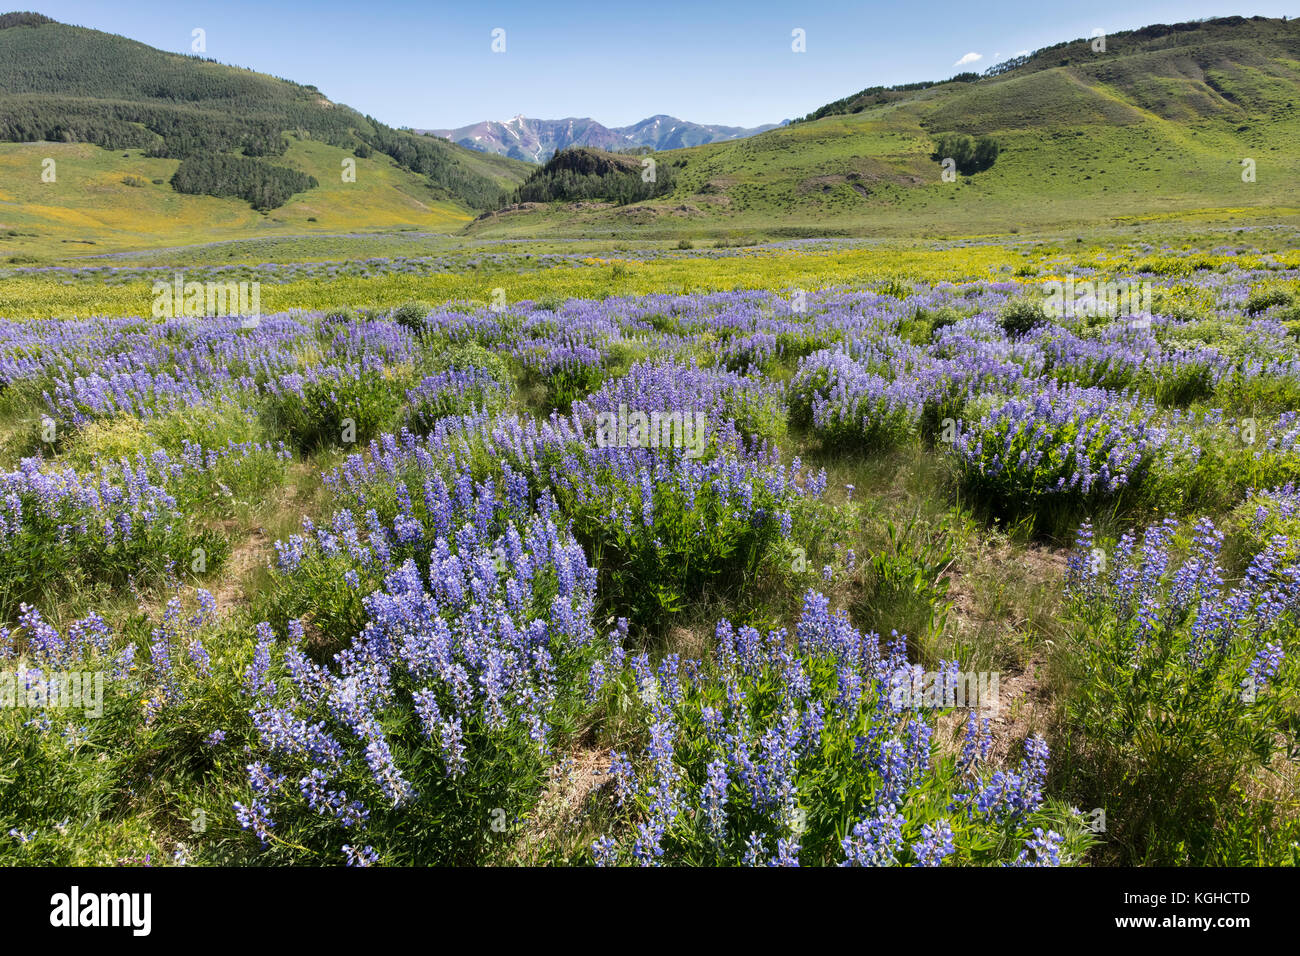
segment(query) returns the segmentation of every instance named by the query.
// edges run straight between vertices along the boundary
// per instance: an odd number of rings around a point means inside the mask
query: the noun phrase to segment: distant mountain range
[[[456,129],[422,130],[414,131],[450,140],[465,147],[530,162],[543,163],[558,151],[570,146],[583,146],[609,150],[618,150],[646,146],[660,151],[745,138],[784,125],[789,121],[749,128],[693,123],[660,113],[629,126],[609,128],[590,118],[569,118],[557,120],[541,120],[518,115],[507,121],[486,121]]]

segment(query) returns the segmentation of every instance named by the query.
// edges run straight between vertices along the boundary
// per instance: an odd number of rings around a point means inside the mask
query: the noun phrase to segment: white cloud
[[[969,52],[959,59],[953,66],[961,66],[977,62],[983,58],[982,54],[975,52]]]
[[[1029,55],[1030,51],[1026,49],[1018,52],[1015,56],[1018,57],[1025,56]]]

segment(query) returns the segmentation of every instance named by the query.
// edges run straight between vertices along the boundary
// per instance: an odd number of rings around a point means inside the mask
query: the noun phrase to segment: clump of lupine
[[[490,370],[479,366],[472,366],[463,369],[453,368],[425,377],[414,387],[407,390],[407,428],[419,434],[427,434],[438,419],[450,416],[461,416],[480,411],[496,412],[502,410],[509,393],[509,386]]]
[[[622,836],[602,836],[591,847],[599,865],[945,865],[968,864],[1054,865],[1076,861],[1088,841],[1077,815],[1043,800],[1048,754],[1042,738],[1030,738],[1016,771],[992,771],[987,765],[990,721],[973,707],[968,714],[959,753],[945,753],[938,743],[938,719],[957,702],[957,663],[943,663],[933,693],[923,692],[921,668],[908,662],[905,638],[862,634],[820,594],[809,591],[793,639],[783,629],[767,633],[721,621],[710,662],[682,661],[672,654],[653,667],[645,654],[629,657],[619,645],[592,672],[592,695],[637,730],[638,748],[620,748],[611,753],[612,792]]]
[[[1248,796],[1250,776],[1267,773],[1273,759],[1293,745],[1300,712],[1297,629],[1300,624],[1300,564],[1292,541],[1277,535],[1252,559],[1239,581],[1230,581],[1219,562],[1224,535],[1205,518],[1197,521],[1184,547],[1175,519],[1164,519],[1139,536],[1127,531],[1110,550],[1097,545],[1090,525],[1083,525],[1070,564],[1066,596],[1078,630],[1068,658],[1078,678],[1067,704],[1073,747],[1096,769],[1084,798],[1114,800],[1124,813],[1115,823],[1116,840],[1132,861],[1175,863],[1243,862],[1253,858],[1258,827],[1271,832],[1271,807]],[[1291,826],[1291,840],[1300,829],[1293,815],[1288,825],[1282,810],[1279,826]],[[1234,808],[1245,805],[1246,814],[1233,820]]]
[[[819,496],[825,487],[825,474],[808,475],[798,459],[785,467],[774,451],[755,457],[725,455],[695,460],[678,451],[659,457],[640,449],[585,449],[576,460],[577,467],[558,477],[557,497],[607,578],[609,599],[642,626],[655,629],[690,603],[708,594],[735,592],[754,574],[762,557],[790,533],[799,501]]]
[[[1165,436],[1164,430],[1151,422],[1151,409],[1124,397],[1100,390],[1050,387],[995,403],[977,422],[960,423],[951,446],[964,487],[998,509],[1034,513],[1045,506],[1106,501],[1139,484]]]
[[[513,352],[523,365],[527,377],[539,381],[545,386],[548,402],[554,409],[567,410],[576,399],[582,398],[598,387],[605,376],[605,356],[600,348],[567,331],[545,338],[532,339],[516,347]]]
[[[267,383],[264,407],[272,431],[286,436],[298,449],[306,450],[368,441],[392,425],[397,417],[411,374],[410,366],[389,366],[377,357],[364,356],[361,361],[337,366],[311,366],[305,373],[291,372]]]
[[[1041,336],[1044,353],[1048,360],[1050,374],[1059,381],[1123,392],[1133,389],[1163,405],[1182,405],[1209,396],[1225,371],[1233,366],[1231,360],[1211,348],[1198,344],[1183,346],[1175,342],[1164,346],[1159,337],[1167,321],[1144,316],[1140,318],[1124,318],[1084,337],[1056,327]]]
[[[791,407],[794,420],[809,425],[828,442],[840,445],[859,445],[874,449],[903,443],[917,432],[927,395],[921,381],[915,376],[885,374],[872,370],[872,363],[857,361],[845,351],[823,350],[803,359],[791,384]]]
[[[107,375],[95,373],[85,377],[76,377],[70,382],[58,382],[46,398],[51,411],[63,421],[75,426],[83,424],[92,418],[119,415],[146,417],[177,408],[205,403],[208,398],[196,383],[167,372],[140,371]]]
[[[556,731],[585,694],[587,665],[600,649],[591,623],[597,575],[550,505],[535,512],[486,483],[429,498],[419,519],[403,511],[390,527],[374,526],[365,531],[336,520],[337,535],[324,529],[280,549],[280,585],[314,611],[332,600],[323,589],[352,588],[365,621],[348,646],[324,664],[314,659],[310,624],[291,618],[283,641],[263,622],[245,684],[260,757],[249,766],[249,797],[235,807],[240,822],[278,860],[327,864],[474,862],[508,846],[508,832],[540,787]]]
[[[142,767],[140,749],[143,742],[153,754],[166,754],[173,768],[194,762],[196,779],[186,781],[186,791],[196,792],[210,763],[197,754],[225,695],[220,674],[226,662],[211,642],[217,620],[214,596],[200,589],[191,603],[174,594],[154,620],[142,615],[114,626],[95,612],[61,630],[43,618],[38,609],[23,604],[18,615],[19,628],[0,636],[0,747],[0,833],[18,831],[22,841],[0,840],[0,862],[25,865],[109,865],[122,856],[164,855],[165,838],[158,824],[127,816],[130,805],[160,782]]]
[[[811,474],[798,459],[785,466],[774,447],[746,444],[728,420],[715,418],[718,428],[700,446],[598,441],[594,410],[583,405],[570,416],[555,415],[543,423],[511,417],[443,420],[423,444],[410,434],[373,442],[367,455],[350,457],[328,480],[358,514],[376,508],[378,516],[421,510],[442,481],[447,487],[470,476],[500,482],[512,501],[528,502],[553,497],[606,579],[606,600],[623,608],[638,626],[657,627],[692,599],[740,585],[771,547],[790,532],[800,502],[820,496],[825,487],[825,473]],[[694,429],[692,408],[681,410]]]
[[[280,461],[280,453],[267,446],[248,445],[216,451],[190,445],[178,456],[161,450],[114,464],[104,463],[97,473],[82,474],[71,468],[50,468],[39,458],[24,459],[16,471],[0,473],[0,613],[60,581],[71,587],[94,580],[121,585],[133,577],[155,577],[175,566],[200,575],[217,569],[229,548],[224,537],[200,521],[199,508],[224,484],[219,480],[249,461],[259,468]]]
[[[781,385],[761,375],[746,375],[717,368],[700,368],[695,365],[645,361],[633,364],[625,374],[606,381],[600,389],[574,405],[573,411],[586,430],[595,429],[600,415],[626,417],[638,413],[649,415],[658,412],[660,417],[704,415],[706,436],[714,446],[737,445],[737,438],[770,442],[778,440],[785,432],[786,412]],[[671,441],[656,444],[672,445]]]

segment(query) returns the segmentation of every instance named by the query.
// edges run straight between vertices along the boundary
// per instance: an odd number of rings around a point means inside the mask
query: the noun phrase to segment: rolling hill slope
[[[379,228],[409,224],[449,230],[496,203],[531,167],[389,127],[325,97],[317,88],[197,58],[167,53],[119,36],[58,23],[35,14],[0,15],[0,196],[0,226],[52,242],[151,242],[155,237],[173,241],[187,230],[236,231],[293,223],[298,229]],[[168,186],[184,165],[189,197]],[[55,179],[42,178],[46,159],[54,161]],[[346,163],[356,164],[356,181],[345,182]],[[214,157],[229,157],[219,170],[210,169]],[[307,172],[317,183],[304,189],[309,180],[292,173]],[[277,180],[290,186],[272,189]]]
[[[681,163],[672,195],[629,207],[554,206],[490,216],[470,227],[479,235],[549,232],[606,235],[687,235],[954,234],[1112,222],[1147,216],[1198,216],[1215,219],[1297,214],[1300,165],[1300,22],[1226,18],[1111,35],[1102,54],[1084,39],[1035,52],[998,75],[966,78],[910,89],[864,91],[815,112],[812,118],[747,139],[658,154],[658,162]],[[934,150],[939,133],[991,134],[1002,148],[992,169],[945,183]],[[1255,181],[1243,181],[1246,159],[1254,161]]]

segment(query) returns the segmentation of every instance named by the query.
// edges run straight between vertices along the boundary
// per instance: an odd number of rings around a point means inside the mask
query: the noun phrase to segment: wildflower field
[[[6,269],[0,285],[0,865],[876,865],[925,866],[1285,865],[1300,862],[1300,271],[1293,229],[1220,230],[1190,241],[773,242],[744,248],[523,242],[401,254],[401,236],[367,260],[286,247],[270,261],[219,262],[205,253]],[[157,294],[183,272],[184,281],[261,282],[260,316],[158,316]],[[1045,290],[1068,279],[1075,287],[1144,289],[1142,309],[1055,308]]]

